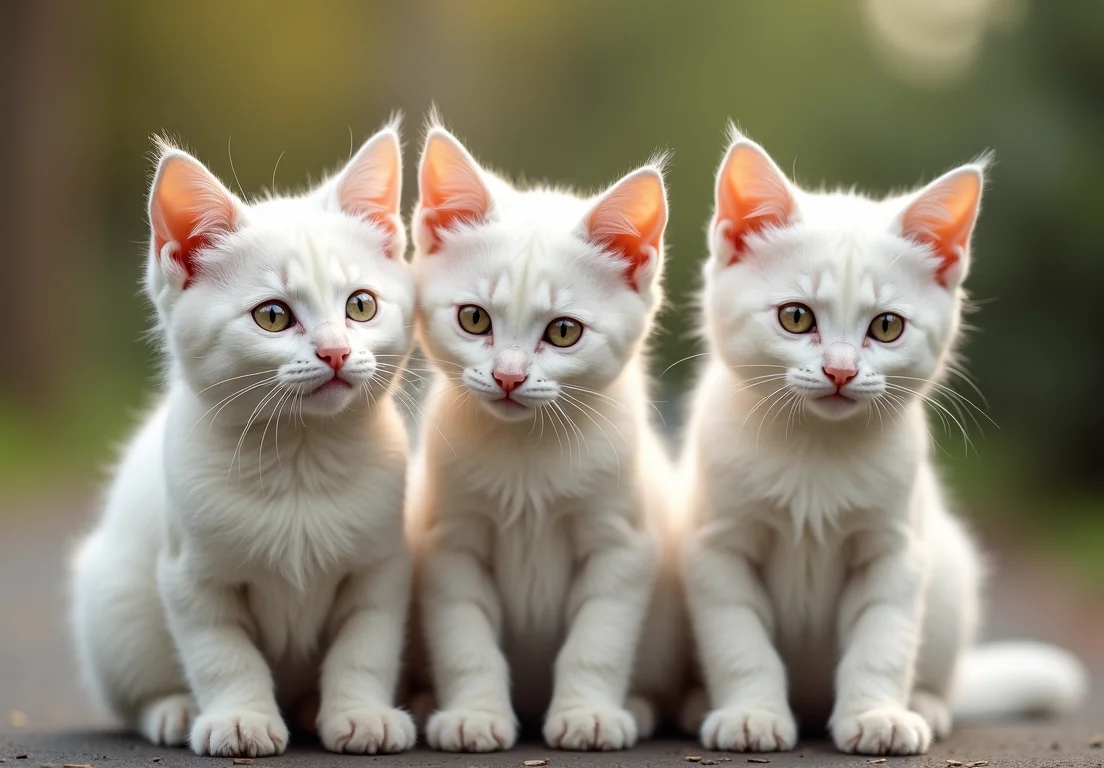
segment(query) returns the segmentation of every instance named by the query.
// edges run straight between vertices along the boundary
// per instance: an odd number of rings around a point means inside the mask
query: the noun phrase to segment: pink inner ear
[[[430,239],[428,253],[437,253],[441,244],[441,233],[465,222],[476,223],[487,220],[491,207],[491,196],[473,160],[456,140],[439,129],[429,135],[423,154],[419,178],[420,207],[421,225]]]
[[[731,265],[738,262],[746,251],[748,237],[772,227],[785,227],[790,221],[794,211],[794,198],[785,179],[771,160],[758,146],[743,140],[732,147],[718,176],[716,192],[714,227],[724,226],[723,236],[732,250],[726,262]]]
[[[401,228],[399,213],[402,175],[401,164],[401,152],[397,135],[393,132],[385,130],[368,141],[341,174],[338,190],[339,204],[344,212],[368,222],[381,226],[393,240]],[[396,255],[389,251],[389,257]]]
[[[152,194],[150,212],[155,250],[159,255],[166,243],[175,242],[180,246],[171,256],[180,265],[190,280],[195,274],[195,256],[201,249],[209,246],[218,234],[232,230],[236,225],[237,213],[234,200],[215,178],[197,161],[184,154],[164,159]]]
[[[950,275],[966,258],[970,239],[977,217],[984,178],[979,170],[967,167],[950,173],[934,182],[921,192],[905,211],[901,220],[902,236],[930,247],[941,260],[936,272],[936,280],[946,288],[951,281]]]
[[[661,175],[658,171],[648,168],[629,175],[606,193],[587,216],[584,224],[588,238],[627,262],[627,274],[634,286],[638,287],[635,278],[637,271],[658,257],[668,216],[665,191]]]

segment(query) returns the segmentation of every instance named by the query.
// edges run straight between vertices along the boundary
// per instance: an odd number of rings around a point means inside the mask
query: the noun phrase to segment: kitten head
[[[403,256],[406,236],[399,216],[401,157],[397,127],[389,126],[370,139],[340,172],[309,193],[243,203],[193,156],[162,142],[149,202],[151,245],[145,286],[155,306],[174,375],[182,377],[196,394],[229,410],[228,418],[286,402],[306,414],[333,415],[386,390],[411,342],[414,289]]]
[[[761,147],[733,130],[733,139],[716,179],[715,212],[708,231],[711,256],[705,267],[706,328],[713,350],[744,382],[773,404],[803,403],[805,413],[833,421],[866,414],[875,407],[899,408],[902,402],[929,388],[941,374],[958,330],[963,280],[970,264],[970,240],[978,214],[984,179],[985,160],[957,168],[913,193],[876,201],[851,192],[805,192],[789,181]]]
[[[420,339],[425,350],[446,375],[458,379],[490,413],[507,420],[531,419],[538,409],[561,398],[569,402],[587,390],[601,390],[619,377],[644,340],[659,299],[667,206],[660,162],[633,172],[596,197],[588,199],[546,188],[520,190],[482,169],[458,141],[441,127],[432,127],[427,137],[420,168],[420,197],[413,221],[415,279],[419,290]]]

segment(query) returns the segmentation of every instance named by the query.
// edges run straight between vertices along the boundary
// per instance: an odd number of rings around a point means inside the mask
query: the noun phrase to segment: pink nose
[[[346,361],[350,353],[350,347],[336,347],[320,349],[316,351],[317,356],[324,361],[335,371],[339,371]]]
[[[493,375],[500,387],[504,392],[509,393],[519,387],[527,378],[526,374],[516,373],[505,373],[496,370]]]
[[[823,367],[822,369],[825,375],[834,383],[836,387],[841,388],[854,378],[857,374],[857,370],[849,368]]]

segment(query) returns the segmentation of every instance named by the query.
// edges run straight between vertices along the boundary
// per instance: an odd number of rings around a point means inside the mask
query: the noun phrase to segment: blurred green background
[[[480,160],[507,173],[596,189],[662,149],[670,149],[669,308],[658,343],[657,372],[697,350],[692,302],[726,121],[733,117],[803,184],[857,185],[879,192],[916,184],[991,147],[998,160],[984,204],[969,287],[980,308],[964,353],[993,419],[965,417],[974,450],[954,431],[933,430],[962,506],[978,519],[1028,531],[1097,578],[1104,573],[1104,360],[1099,311],[1104,262],[1100,249],[1104,200],[1104,3],[1081,0],[802,0],[644,2],[640,0],[395,0],[391,2],[74,2],[13,2],[0,5],[1,202],[0,295],[7,315],[0,378],[0,507],[17,507],[28,497],[88,498],[156,386],[154,354],[143,338],[149,311],[137,287],[148,235],[144,207],[151,133],[167,132],[180,138],[225,181],[253,196],[267,186],[298,187],[338,164],[397,108],[407,114],[406,198],[411,201],[422,118],[433,101]],[[662,378],[664,406],[674,417],[697,360],[671,368]],[[979,395],[958,379],[954,386],[981,406]]]

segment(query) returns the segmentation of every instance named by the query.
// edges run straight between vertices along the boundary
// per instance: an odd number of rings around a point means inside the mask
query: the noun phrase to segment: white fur
[[[711,706],[700,731],[705,747],[729,750],[785,750],[795,746],[798,718],[807,725],[827,721],[838,749],[869,754],[919,754],[951,727],[950,701],[959,660],[975,637],[982,569],[974,543],[949,510],[931,461],[923,398],[935,392],[957,336],[971,225],[969,189],[980,191],[981,166],[966,166],[913,195],[877,201],[852,193],[809,193],[790,185],[760,148],[737,134],[718,180],[718,202],[733,211],[745,203],[751,227],[743,253],[735,252],[728,235],[742,225],[719,209],[710,231],[711,257],[704,267],[704,322],[711,355],[694,398],[683,467],[690,525],[685,561],[689,606]],[[939,258],[924,238],[940,230],[949,205],[959,205],[958,259],[938,282]],[[1062,688],[1066,702],[1075,697],[1068,667],[1059,680],[1035,679],[1009,709],[1049,708]],[[821,366],[833,366],[836,353],[855,357],[859,374],[844,388],[854,404],[816,400],[835,389]],[[804,302],[815,312],[818,333],[798,336],[781,328],[777,308],[790,302]],[[888,345],[864,338],[871,319],[888,310],[908,319],[902,338]],[[972,710],[991,709],[1008,685],[963,693]],[[1028,675],[1029,652],[1000,667],[1006,679]],[[720,188],[730,171],[740,194]],[[768,215],[766,227],[751,220]]]
[[[412,572],[401,528],[407,437],[388,390],[412,342],[414,292],[407,266],[385,253],[402,253],[403,233],[376,216],[366,189],[379,180],[379,160],[398,163],[398,135],[390,127],[373,138],[341,174],[306,196],[273,198],[248,205],[236,199],[192,157],[164,146],[151,204],[155,234],[146,281],[168,358],[166,395],[123,454],[98,525],[81,545],[75,559],[73,623],[80,662],[94,690],[112,712],[155,744],[190,744],[197,754],[263,756],[284,752],[289,734],[281,714],[321,689],[317,729],[330,750],[367,753],[400,751],[414,745],[414,723],[393,704]],[[179,259],[188,232],[155,247],[172,227],[171,204],[214,237],[187,268]],[[272,334],[253,322],[251,308],[274,297],[290,304],[300,327]],[[315,350],[344,343],[350,348],[343,389],[318,389],[334,375]],[[357,289],[370,289],[378,299],[378,315],[364,324],[346,319],[346,299]],[[161,198],[166,183],[191,202]]]
[[[676,527],[668,504],[669,460],[649,422],[648,385],[642,351],[659,298],[660,231],[635,270],[602,247],[607,238],[632,232],[630,219],[601,208],[603,200],[617,209],[629,204],[620,185],[607,198],[588,199],[543,187],[522,191],[479,168],[457,143],[442,148],[456,167],[451,173],[451,205],[469,206],[461,224],[433,233],[424,203],[415,214],[415,275],[419,293],[419,337],[428,357],[443,375],[428,397],[422,428],[423,443],[410,498],[410,523],[420,582],[418,593],[438,707],[426,726],[429,745],[447,751],[492,751],[514,745],[518,724],[541,725],[548,745],[572,749],[622,749],[651,732],[658,708],[671,706],[683,668],[677,575],[673,562]],[[562,350],[540,340],[547,323],[565,315],[586,326],[579,344]],[[493,333],[482,338],[466,334],[457,323],[458,308],[468,303],[483,307],[492,314]],[[528,370],[528,379],[514,394],[522,406],[505,404],[491,374],[497,364]],[[655,168],[630,175],[621,185],[662,184]],[[597,236],[583,224],[596,209],[603,232]],[[434,128],[427,142],[456,142],[440,128]]]

